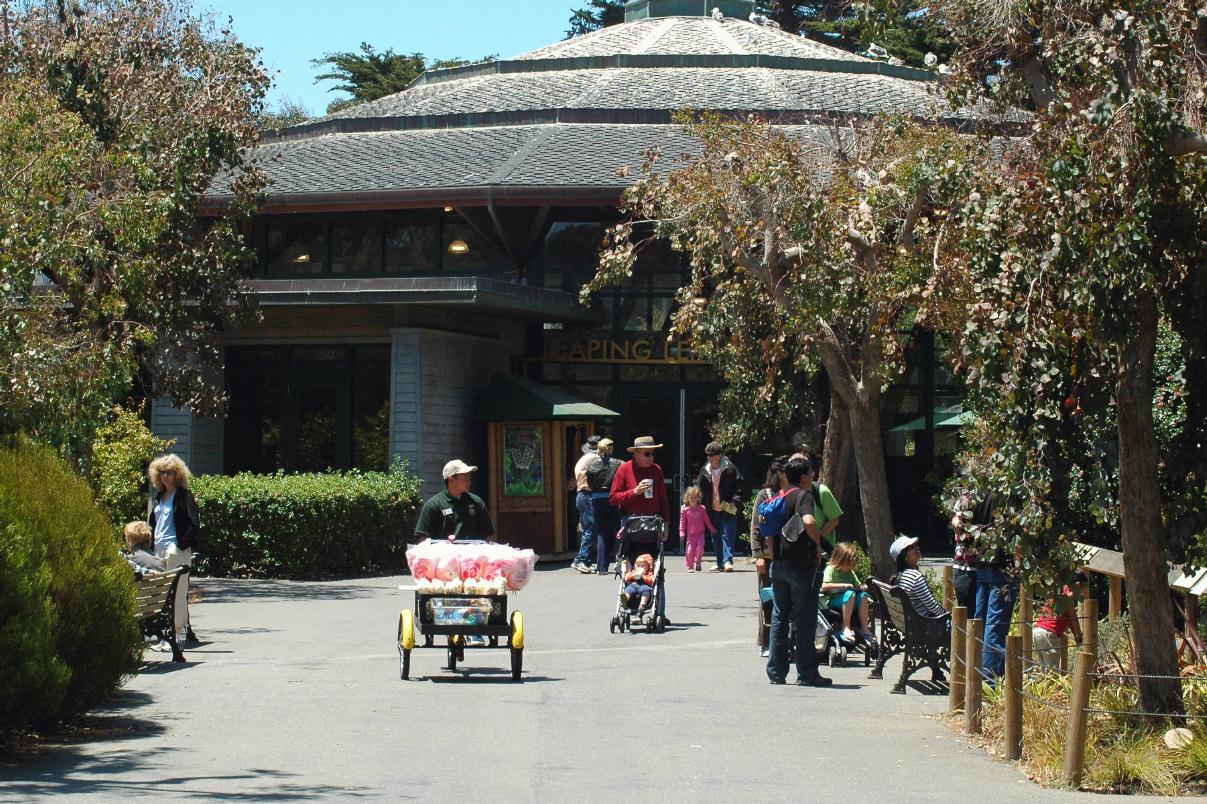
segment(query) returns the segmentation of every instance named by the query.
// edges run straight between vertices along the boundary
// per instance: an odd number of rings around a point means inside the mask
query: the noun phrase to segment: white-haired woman
[[[175,454],[166,454],[152,461],[148,470],[149,481],[156,492],[149,510],[148,523],[153,533],[155,555],[163,559],[167,570],[190,566],[194,549],[199,546],[200,531],[198,509],[188,487],[191,475],[185,463]],[[180,578],[176,595],[174,613],[177,636],[181,643],[192,643],[196,641],[189,623],[187,600],[189,574],[185,571]]]

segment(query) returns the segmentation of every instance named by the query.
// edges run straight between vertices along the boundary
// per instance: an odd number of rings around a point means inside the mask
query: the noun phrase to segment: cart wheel
[[[630,616],[626,613],[623,617],[621,624],[621,629],[622,633],[626,631],[631,631],[631,620]]]
[[[400,648],[409,652],[415,646],[415,636],[413,612],[409,609],[402,609],[399,616],[398,635],[398,644]]]
[[[447,651],[447,668],[451,671],[455,671],[457,668],[458,650],[456,646],[450,642]]]
[[[523,661],[523,648],[512,648],[510,652],[511,654],[511,662],[512,678],[517,681],[521,680]]]
[[[654,616],[652,624],[654,632],[657,633],[662,633],[665,629],[665,618],[660,614]]]
[[[845,646],[840,649],[839,654],[839,665],[845,666],[846,661],[848,653],[847,649]]]
[[[517,610],[512,612],[511,617],[511,629],[510,647],[514,650],[522,650],[524,646],[524,619],[521,611]]]
[[[410,666],[411,650],[407,649],[400,649],[400,661],[401,665],[400,672],[400,676],[402,680],[406,680],[409,678]]]
[[[619,621],[617,617],[612,617],[609,628],[611,633],[615,634],[619,625]]]

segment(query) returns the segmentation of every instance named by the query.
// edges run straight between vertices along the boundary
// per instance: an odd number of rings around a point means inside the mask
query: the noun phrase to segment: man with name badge
[[[451,536],[464,539],[482,539],[493,540],[495,531],[485,503],[480,497],[470,492],[471,474],[479,467],[467,465],[457,458],[445,464],[442,472],[446,488],[432,496],[423,505],[416,520],[415,537],[439,539]]]

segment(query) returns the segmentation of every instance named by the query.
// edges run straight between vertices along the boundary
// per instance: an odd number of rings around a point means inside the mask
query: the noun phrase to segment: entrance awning
[[[558,389],[511,375],[495,374],[476,413],[476,420],[483,422],[605,419],[619,417],[619,413],[596,404],[578,399]]]
[[[935,410],[933,414],[934,422],[934,427],[959,427],[968,425],[975,421],[975,417],[972,413],[963,411],[960,407]],[[922,416],[891,428],[889,432],[897,432],[920,431],[926,429],[926,417]]]

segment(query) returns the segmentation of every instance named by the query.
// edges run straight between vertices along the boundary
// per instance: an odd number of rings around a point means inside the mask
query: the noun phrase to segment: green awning
[[[619,417],[619,413],[596,404],[578,399],[558,389],[511,375],[495,374],[476,413],[476,420],[484,422],[520,421],[545,421],[575,419],[601,419]]]
[[[934,422],[934,427],[958,427],[968,425],[974,421],[975,417],[972,413],[963,411],[961,407],[955,408],[936,409],[933,414]],[[889,432],[905,432],[926,430],[926,417],[922,416],[891,428]]]

